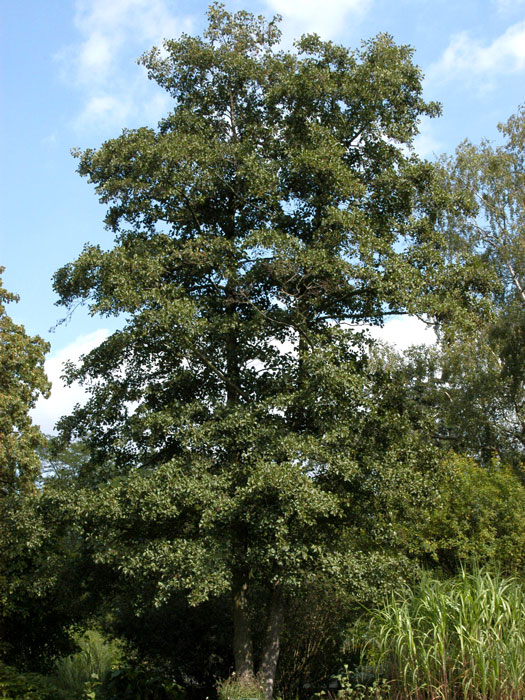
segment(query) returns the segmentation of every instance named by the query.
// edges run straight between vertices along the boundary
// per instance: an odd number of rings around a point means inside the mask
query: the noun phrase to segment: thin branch
[[[193,347],[193,351],[200,360],[206,366],[220,378],[224,381],[226,385],[233,389],[248,402],[250,398],[244,391],[213,363],[209,359],[208,357],[197,348]]]
[[[250,306],[266,320],[271,323],[280,326],[292,328],[298,332],[304,339],[312,350],[314,346],[305,331],[298,326],[290,322],[280,321],[269,316],[264,312],[255,304],[246,295],[243,290],[239,290],[245,299],[245,303]]]

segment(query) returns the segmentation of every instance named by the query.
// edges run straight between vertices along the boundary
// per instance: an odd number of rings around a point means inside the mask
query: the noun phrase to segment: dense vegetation
[[[524,695],[525,409],[525,298],[524,169],[525,113],[522,109],[502,127],[503,146],[462,144],[454,156],[432,163],[419,159],[411,147],[422,115],[438,116],[439,106],[421,99],[421,73],[412,61],[412,50],[381,34],[355,51],[306,35],[291,53],[278,50],[279,24],[214,5],[204,37],[183,36],[141,57],[150,75],[173,97],[173,109],[155,128],[128,129],[96,150],[77,152],[80,174],[89,178],[108,210],[105,223],[116,233],[112,250],[87,245],[77,259],[59,269],[53,281],[63,307],[86,303],[93,314],[124,314],[126,325],[67,371],[70,382],[81,380],[90,398],[59,422],[59,436],[45,441],[27,417],[38,393],[49,391],[42,368],[46,344],[25,334],[0,306],[0,479],[0,603],[0,691],[8,698],[84,700],[203,698],[310,698],[320,691],[344,698],[378,698],[516,700]],[[365,328],[399,314],[415,314],[436,330],[438,343],[400,353],[371,340]],[[2,290],[1,303],[14,298]]]

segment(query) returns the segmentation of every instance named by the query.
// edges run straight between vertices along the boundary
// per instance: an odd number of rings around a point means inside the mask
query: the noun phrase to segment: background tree
[[[0,654],[5,653],[7,648],[6,630],[9,614],[12,610],[12,600],[13,586],[17,585],[17,564],[19,556],[23,556],[26,541],[17,537],[15,530],[16,518],[21,519],[25,508],[25,500],[35,489],[35,484],[40,474],[40,461],[37,450],[44,442],[44,438],[38,427],[33,425],[29,413],[39,395],[48,396],[50,386],[44,371],[44,358],[49,346],[41,338],[28,336],[23,326],[15,324],[6,312],[6,304],[18,300],[17,296],[5,290],[0,282],[0,521],[2,525],[0,529]],[[0,276],[4,269],[0,267]]]
[[[467,141],[459,146],[454,157],[442,160],[443,175],[450,192],[461,206],[449,209],[447,227],[452,247],[478,255],[492,276],[491,312],[480,317],[464,333],[455,329],[448,341],[443,344],[441,354],[431,360],[441,387],[443,425],[457,450],[469,452],[489,464],[495,451],[505,461],[510,461],[516,466],[522,463],[525,447],[525,164],[525,110],[522,106],[508,121],[498,127],[503,137],[503,144],[497,147],[485,140],[478,147]]]
[[[510,468],[503,465],[495,458],[490,465],[481,466],[472,460],[451,453],[449,457],[451,468],[441,489],[442,499],[421,531],[423,547],[446,573],[455,573],[460,565],[468,569],[481,564],[493,567],[507,574],[522,574],[525,560],[525,488],[522,482]]]
[[[29,413],[34,406],[39,395],[48,396],[50,387],[44,371],[44,357],[50,346],[37,336],[31,337],[27,335],[23,326],[15,324],[6,312],[5,304],[19,300],[17,296],[8,292],[0,286],[0,499],[9,494],[24,492],[33,488],[40,471],[40,461],[36,449],[44,443],[44,439],[38,427],[33,425]],[[1,275],[5,268],[0,268]]]
[[[203,37],[183,36],[142,57],[150,76],[171,94],[174,108],[156,129],[127,130],[98,149],[78,153],[80,174],[88,177],[108,209],[106,223],[117,234],[112,251],[88,245],[78,259],[57,271],[54,285],[65,307],[84,300],[93,314],[126,314],[126,325],[69,370],[69,379],[83,381],[91,395],[88,403],[61,422],[62,436],[81,439],[89,448],[90,488],[78,493],[73,505],[86,525],[86,544],[96,564],[111,568],[137,592],[137,606],[163,605],[182,590],[193,605],[229,592],[233,608],[233,647],[238,677],[252,679],[257,668],[268,698],[272,695],[286,595],[322,571],[350,581],[385,557],[395,556],[393,514],[413,511],[429,500],[438,459],[434,449],[395,406],[383,407],[368,365],[366,341],[355,325],[381,322],[388,313],[452,311],[457,303],[472,304],[472,268],[444,255],[447,245],[438,228],[446,198],[430,165],[407,153],[422,115],[437,115],[438,107],[421,100],[421,72],[412,64],[412,51],[382,34],[355,52],[309,35],[297,42],[297,53],[278,51],[278,23],[214,5],[209,12],[209,26]],[[252,625],[266,629],[253,638]]]

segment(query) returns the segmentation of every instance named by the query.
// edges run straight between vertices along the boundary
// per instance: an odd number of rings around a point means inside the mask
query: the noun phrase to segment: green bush
[[[481,564],[497,564],[507,575],[522,571],[525,564],[525,487],[519,477],[495,458],[489,467],[481,467],[467,457],[450,453],[447,462],[447,474],[441,485],[441,502],[432,512],[422,529],[424,543],[423,548],[443,569],[456,573],[459,561],[468,566],[473,562]]]
[[[0,662],[0,700],[58,700],[60,699],[67,700],[50,680],[38,674],[32,673],[21,673],[12,667],[5,665]]]
[[[522,700],[525,696],[525,590],[519,581],[480,570],[472,574],[463,571],[452,579],[441,581],[426,576],[414,591],[407,590],[403,597],[393,597],[384,608],[372,611],[367,648],[367,657],[377,670],[392,680],[393,696],[405,700]]]
[[[99,689],[119,662],[121,655],[121,644],[114,641],[108,641],[98,632],[94,630],[89,630],[77,640],[79,651],[55,662],[54,679],[57,685],[70,700],[84,700],[91,697],[100,697]]]

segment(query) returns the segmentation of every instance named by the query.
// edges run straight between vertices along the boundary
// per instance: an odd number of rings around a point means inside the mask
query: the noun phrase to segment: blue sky
[[[34,418],[49,432],[56,418],[81,397],[80,389],[64,390],[59,381],[61,362],[89,349],[119,324],[115,319],[89,318],[83,309],[77,309],[70,321],[51,330],[64,314],[56,305],[50,279],[56,269],[77,256],[86,242],[110,246],[112,238],[102,225],[104,212],[90,185],[75,173],[76,165],[69,152],[72,147],[94,147],[128,128],[154,123],[169,109],[169,97],[147,80],[144,70],[134,59],[166,37],[203,31],[208,3],[171,0],[26,0],[3,3],[1,22],[2,79],[0,195],[1,199],[0,264],[6,267],[3,286],[21,296],[20,304],[10,306],[9,314],[31,334],[39,334],[52,344],[47,368],[54,385],[53,400],[39,406]],[[416,147],[422,156],[430,158],[453,150],[461,140],[498,139],[497,123],[506,120],[525,100],[525,0],[332,0],[270,0],[225,3],[230,10],[245,9],[268,16],[282,14],[283,44],[290,47],[294,37],[309,31],[352,47],[382,31],[392,34],[397,42],[414,46],[415,60],[425,73],[425,97],[443,103],[443,117],[422,124]],[[395,332],[420,341],[417,326],[397,326]],[[391,326],[389,337],[396,338]]]

